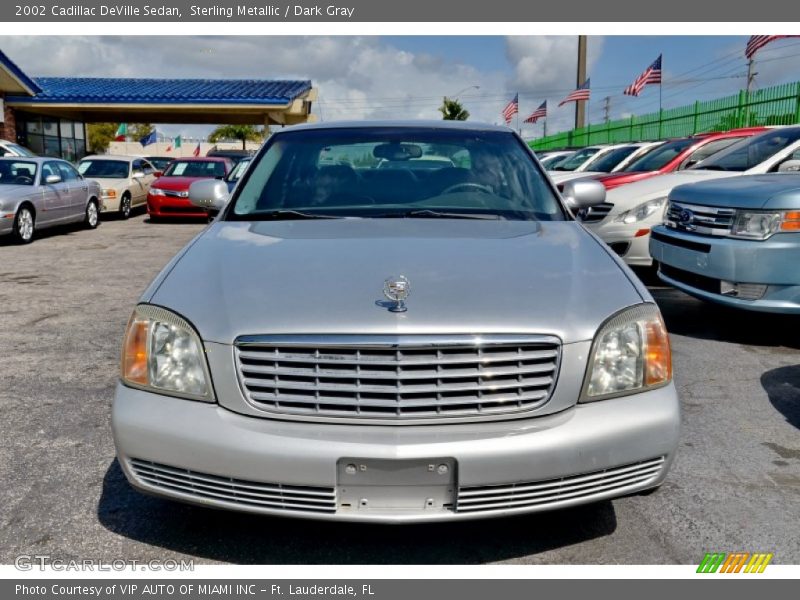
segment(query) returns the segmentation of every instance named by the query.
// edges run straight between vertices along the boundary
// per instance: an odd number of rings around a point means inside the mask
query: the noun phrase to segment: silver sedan
[[[58,225],[83,221],[89,229],[98,226],[100,187],[96,182],[85,180],[71,164],[63,160],[45,157],[0,158],[0,235],[12,234],[20,244],[32,241],[36,230]]]

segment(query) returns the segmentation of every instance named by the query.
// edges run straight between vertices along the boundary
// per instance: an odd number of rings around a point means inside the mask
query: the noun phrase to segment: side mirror
[[[45,183],[49,185],[60,183],[63,179],[58,175],[47,175],[45,179]]]
[[[199,180],[192,183],[189,189],[189,200],[192,205],[209,211],[220,210],[226,205],[228,198],[228,188],[225,182],[215,179]]]
[[[163,176],[163,171],[157,170],[153,172],[154,177],[158,178]]]
[[[562,195],[568,207],[574,211],[604,203],[606,196],[606,189],[604,185],[598,181],[586,178],[586,179],[571,180],[564,183]]]
[[[780,164],[778,168],[778,173],[795,172],[800,172],[800,159],[789,159]]]
[[[144,176],[144,172],[142,171],[134,171],[132,174],[132,178],[136,179],[143,178]]]

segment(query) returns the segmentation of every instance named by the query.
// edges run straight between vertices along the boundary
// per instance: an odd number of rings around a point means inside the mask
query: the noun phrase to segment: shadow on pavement
[[[771,403],[786,419],[794,427],[800,429],[800,365],[795,365],[777,368],[766,372],[761,376],[761,383],[768,396]]]
[[[129,485],[115,459],[107,469],[97,514],[102,525],[112,532],[137,541],[204,559],[243,564],[475,564],[513,559],[609,535],[616,530],[616,516],[612,503],[608,501],[575,508],[520,517],[438,524],[387,526],[277,518],[222,511],[186,505],[140,494]]]

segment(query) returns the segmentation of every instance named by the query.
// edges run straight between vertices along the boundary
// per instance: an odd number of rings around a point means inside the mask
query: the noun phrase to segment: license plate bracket
[[[342,511],[367,511],[378,512],[411,511],[453,511],[457,478],[456,461],[452,458],[396,459],[341,458],[337,462],[337,508]]]

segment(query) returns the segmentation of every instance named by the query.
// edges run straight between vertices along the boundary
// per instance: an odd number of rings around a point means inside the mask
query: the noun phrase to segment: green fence
[[[652,113],[583,127],[543,137],[529,142],[533,150],[547,150],[598,144],[656,140],[686,136],[701,132],[722,131],[741,127],[771,125],[783,125],[800,123],[800,81],[753,91],[748,95],[744,90],[734,95]]]

